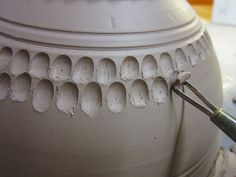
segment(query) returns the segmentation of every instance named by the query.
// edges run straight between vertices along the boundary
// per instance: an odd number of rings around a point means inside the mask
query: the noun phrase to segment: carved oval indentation
[[[83,57],[85,58],[81,58],[76,65],[75,71],[74,71],[73,75],[73,79],[77,84],[80,83],[84,84],[89,83],[92,79],[94,71],[94,64],[92,59],[87,57]]]
[[[137,78],[139,74],[139,65],[137,59],[136,59],[133,57],[129,57],[125,58],[121,66],[121,76],[122,80],[132,80]]]
[[[15,101],[22,102],[26,101],[28,99],[31,87],[31,78],[28,73],[23,73],[16,77],[16,78],[13,82],[11,90],[11,99]]]
[[[162,73],[164,77],[168,78],[173,74],[174,70],[174,66],[173,61],[170,55],[171,54],[166,53],[162,53],[164,54],[161,54],[160,59],[160,65]]]
[[[164,81],[166,80],[160,77],[159,77],[154,80],[152,88],[153,96],[154,101],[158,103],[158,104],[165,103],[167,99],[168,95],[168,86],[166,81]]]
[[[147,84],[142,80],[138,79],[140,80],[136,80],[132,85],[130,91],[130,100],[132,105],[138,108],[142,108],[144,107],[148,104],[149,98],[149,92]]]
[[[205,37],[203,35],[200,40],[202,45],[204,49],[205,51],[206,49],[206,52],[209,56],[210,53],[210,49],[209,51],[210,47],[209,49],[209,44]]]
[[[209,33],[206,31],[204,32],[204,36],[208,42],[209,41],[211,40],[210,37]]]
[[[49,108],[54,95],[54,87],[52,83],[48,80],[44,79],[40,81],[39,82],[36,87],[33,94],[33,106],[36,111],[40,112],[44,112]]]
[[[190,44],[187,46],[187,50],[188,56],[192,65],[193,66],[197,64],[200,60],[200,59],[199,55],[198,55],[196,50],[192,44]]]
[[[10,48],[6,47],[5,47],[1,49],[0,54],[0,71],[1,71],[7,68],[7,66],[8,66],[12,56],[12,50]]]
[[[205,38],[203,37],[205,36],[201,36],[200,40],[201,40],[202,45],[206,50],[207,48],[207,42]]]
[[[49,63],[50,60],[48,55],[44,53],[38,53],[33,59],[31,62],[30,67],[29,73],[33,76],[39,78],[46,77],[48,75]]]
[[[57,102],[56,104],[59,110],[61,110],[63,112],[73,115],[77,104],[78,102],[78,97],[79,93],[78,89],[76,85],[70,82],[68,82],[64,84],[59,88],[59,91],[57,97]]]
[[[81,97],[81,109],[91,118],[95,118],[97,115],[102,105],[102,92],[100,86],[96,83],[89,83],[84,89],[82,94]]]
[[[113,83],[110,87],[107,96],[107,101],[108,107],[111,111],[115,113],[119,113],[123,111],[125,109],[126,105],[126,90],[123,84],[116,82],[117,83]]]
[[[69,57],[64,55],[61,55],[57,57],[53,63],[53,64],[50,69],[50,76],[53,80],[58,81],[64,81],[70,78],[71,72],[71,68],[72,64],[70,59]]]
[[[158,67],[157,64],[156,60],[155,60],[154,56],[150,55],[148,55],[144,57],[142,65],[142,70],[143,78],[148,79],[154,78],[156,76]]]
[[[188,61],[186,56],[183,50],[181,49],[177,49],[175,52],[176,63],[178,68],[182,71],[184,71],[185,67],[186,68]]]
[[[30,57],[29,53],[25,50],[21,50],[16,53],[16,54],[13,58],[10,69],[11,69],[11,73],[14,75],[18,75],[28,71],[28,68]]]
[[[10,77],[7,73],[2,73],[0,76],[0,100],[4,100],[8,95],[10,87],[11,78]]]
[[[206,52],[200,41],[198,40],[196,43],[196,47],[198,55],[200,55],[201,59],[201,60],[205,60],[206,58]]]
[[[115,80],[116,78],[116,66],[114,62],[110,59],[109,59],[105,58],[107,59],[102,59],[99,63],[97,77],[98,77],[98,81],[103,84],[108,84]]]
[[[202,38],[202,43],[206,50],[208,55],[210,55],[210,51],[211,53],[210,48],[210,43],[205,36],[202,36],[201,40]],[[205,47],[204,45],[205,43]]]

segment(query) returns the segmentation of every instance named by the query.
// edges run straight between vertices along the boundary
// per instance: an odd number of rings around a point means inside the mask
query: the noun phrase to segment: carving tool
[[[209,101],[189,82],[187,81],[191,76],[192,75],[188,72],[184,72],[180,73],[177,79],[172,88],[174,92],[186,101],[204,113],[209,116],[211,121],[220,129],[226,134],[235,142],[236,142],[236,118],[232,116],[225,112],[222,108],[218,108]],[[193,99],[182,91],[184,87],[185,86],[197,96],[206,106],[207,107],[205,107],[198,102]]]

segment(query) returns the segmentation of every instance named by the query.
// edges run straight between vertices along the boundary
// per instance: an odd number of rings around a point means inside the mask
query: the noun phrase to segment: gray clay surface
[[[0,0],[0,176],[7,177],[182,177],[207,177],[218,155],[219,137],[219,132],[202,113],[184,102],[171,91],[171,87],[175,80],[178,73],[182,71],[187,71],[192,73],[191,82],[218,107],[222,104],[222,95],[220,71],[210,38],[204,26],[189,5],[186,0],[124,0],[59,0]]]

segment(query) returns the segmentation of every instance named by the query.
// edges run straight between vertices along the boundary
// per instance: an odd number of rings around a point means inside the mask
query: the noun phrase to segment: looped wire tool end
[[[236,142],[236,118],[232,116],[225,112],[222,108],[218,108],[205,98],[191,83],[187,81],[191,76],[192,75],[188,72],[184,72],[180,73],[175,83],[172,88],[174,92],[186,101],[204,113],[209,116],[211,121],[216,125],[234,141]],[[193,99],[182,91],[180,86],[185,86],[199,98],[206,106],[206,107],[203,106],[198,102]]]

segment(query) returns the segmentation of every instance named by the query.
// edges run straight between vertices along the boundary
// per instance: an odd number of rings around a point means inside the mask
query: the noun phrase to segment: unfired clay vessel
[[[218,131],[208,120],[205,115],[191,106],[185,103],[170,90],[178,72],[187,71],[192,73],[191,82],[214,103],[219,106],[221,102],[221,83],[219,69],[209,36],[199,19],[185,0],[0,0],[0,156],[0,177],[207,177],[217,156],[219,137]]]

